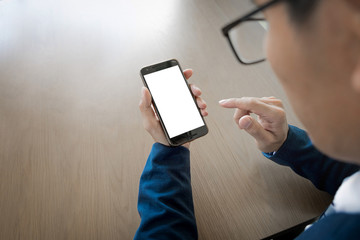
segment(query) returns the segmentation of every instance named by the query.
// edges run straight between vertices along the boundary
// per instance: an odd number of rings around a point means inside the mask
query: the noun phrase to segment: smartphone
[[[152,97],[152,103],[168,141],[171,146],[178,146],[207,134],[208,130],[207,126],[195,101],[195,99],[185,78],[182,70],[177,60],[174,59],[142,68],[140,74],[144,84],[149,90]]]

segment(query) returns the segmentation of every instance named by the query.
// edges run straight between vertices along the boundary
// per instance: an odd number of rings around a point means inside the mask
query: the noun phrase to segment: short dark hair
[[[287,0],[287,6],[289,11],[290,17],[296,24],[301,24],[307,22],[307,21],[315,10],[317,6],[321,0]]]

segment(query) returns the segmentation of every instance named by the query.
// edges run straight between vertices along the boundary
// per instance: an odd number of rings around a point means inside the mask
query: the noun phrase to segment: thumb
[[[261,126],[259,122],[254,119],[250,116],[249,115],[245,115],[239,119],[239,121],[238,125],[240,129],[243,129],[253,137],[254,137],[257,142],[259,143],[268,141],[271,137],[271,133],[267,131]]]
[[[150,119],[154,117],[155,115],[151,106],[151,97],[150,93],[148,89],[144,87],[142,87],[142,94],[141,99],[139,105],[139,106],[141,113],[145,119]]]

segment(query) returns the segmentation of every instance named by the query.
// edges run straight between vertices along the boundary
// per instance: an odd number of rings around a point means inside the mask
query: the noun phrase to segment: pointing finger
[[[242,98],[235,98],[227,99],[219,101],[219,103],[222,107],[229,108],[236,108],[254,113],[260,116],[266,115],[271,117],[273,113],[272,106],[269,105],[255,98],[249,97],[244,97]]]

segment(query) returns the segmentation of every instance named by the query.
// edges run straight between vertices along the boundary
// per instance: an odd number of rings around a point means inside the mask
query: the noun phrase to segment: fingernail
[[[245,118],[243,125],[243,129],[247,129],[251,126],[252,122],[250,118]]]
[[[222,104],[227,102],[229,100],[227,99],[222,99],[224,100],[220,100],[219,103]]]

